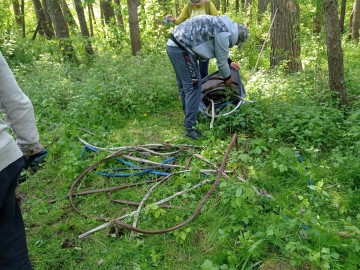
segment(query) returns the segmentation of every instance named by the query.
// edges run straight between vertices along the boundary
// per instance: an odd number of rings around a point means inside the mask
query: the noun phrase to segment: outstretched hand
[[[240,65],[239,64],[235,62],[231,62],[230,65],[231,68],[235,70],[240,70]]]
[[[173,15],[169,14],[167,14],[165,18],[166,18],[166,20],[170,22],[174,22],[175,21],[175,17],[174,19]]]

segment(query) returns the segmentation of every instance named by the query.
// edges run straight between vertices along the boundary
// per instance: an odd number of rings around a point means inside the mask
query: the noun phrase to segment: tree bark
[[[40,28],[39,31],[42,35],[43,33],[47,39],[52,39],[55,35],[51,20],[50,22],[49,20],[50,16],[46,16],[45,11],[43,8],[41,3],[40,0],[33,0],[33,3],[37,19],[38,24],[40,24]]]
[[[92,13],[93,15],[92,10],[92,4],[90,3],[87,4],[88,8],[88,15],[89,19],[90,31],[90,36],[93,37],[93,22],[92,17],[93,19]]]
[[[259,22],[260,22],[263,16],[266,11],[268,6],[269,0],[258,0],[258,12],[257,17]]]
[[[16,24],[20,27],[22,26],[23,17],[21,13],[21,11],[20,4],[18,0],[12,0],[13,12],[14,12],[15,20]]]
[[[47,23],[48,22],[50,23],[47,25],[51,26],[52,29],[54,33],[54,37],[55,35],[55,34],[52,21],[51,18],[51,17],[48,10],[49,10],[47,4],[46,0],[40,0],[42,1],[42,5],[46,19]]]
[[[239,13],[240,9],[240,0],[235,0],[235,12],[238,13]]]
[[[215,5],[217,10],[220,11],[220,0],[215,0]]]
[[[12,0],[13,12],[14,12],[15,20],[16,24],[22,29],[22,37],[25,38],[25,27],[24,10],[24,0],[21,0],[20,4],[18,0]]]
[[[130,35],[132,51],[132,54],[135,55],[141,50],[141,44],[139,28],[138,8],[140,4],[140,0],[127,0],[129,17],[129,23]]]
[[[342,34],[344,31],[344,25],[346,10],[346,0],[342,0],[341,3],[340,21],[340,30]]]
[[[74,0],[75,8],[78,18],[82,35],[84,38],[86,44],[85,47],[86,53],[89,55],[93,55],[94,53],[91,42],[90,43],[89,36],[89,31],[86,22],[84,11],[84,9],[82,5],[81,0]]]
[[[301,69],[300,53],[301,49],[300,42],[299,10],[299,6],[296,1],[288,0],[271,0],[272,6],[271,17],[274,22],[271,32],[271,45],[270,66],[274,67],[284,61],[286,61],[288,72],[295,72]]]
[[[244,8],[245,14],[248,16],[246,17],[251,17],[251,10],[252,0],[245,0],[245,4]]]
[[[120,2],[120,0],[114,0],[114,2],[116,6],[116,8],[115,13],[118,25],[118,26],[121,30],[122,31],[124,32],[125,31],[124,22],[122,14],[122,10]]]
[[[176,18],[178,16],[180,12],[179,1],[177,0],[175,0],[175,10]]]
[[[66,2],[66,0],[61,0],[61,4],[63,15],[69,27],[77,28],[76,22]]]
[[[348,105],[348,102],[345,88],[344,73],[343,55],[341,41],[341,36],[339,24],[338,9],[338,5],[337,0],[324,0],[324,8],[325,24],[326,34],[327,54],[328,58],[329,80],[329,85],[331,90],[333,90],[337,97],[340,101],[342,105]]]
[[[222,1],[222,12],[224,15],[227,11],[226,0],[222,0],[221,3]]]
[[[22,35],[25,40],[26,35],[25,28],[25,15],[24,17],[25,11],[25,5],[24,0],[21,0],[21,8],[22,24]]]
[[[321,3],[317,2],[314,4],[316,5],[315,9],[316,7],[315,13],[313,19],[313,33],[316,34],[320,34],[321,31],[324,24],[324,18],[323,9],[321,5]]]
[[[56,37],[59,38],[59,43],[60,49],[62,53],[64,61],[69,61],[76,62],[75,53],[72,45],[70,40],[69,39],[69,31],[59,3],[57,0],[43,0],[45,1],[51,18],[54,25]]]
[[[354,40],[359,41],[359,37],[360,21],[360,0],[355,0],[353,7],[353,14],[352,25],[351,34],[352,40]]]
[[[100,3],[101,12],[103,17],[104,22],[108,25],[113,22],[114,22],[115,13],[111,3],[113,1],[111,0],[101,0]]]

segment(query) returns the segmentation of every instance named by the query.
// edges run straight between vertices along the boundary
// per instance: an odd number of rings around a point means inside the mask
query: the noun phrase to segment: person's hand
[[[165,17],[167,21],[172,22],[176,21],[174,20],[176,19],[172,16],[174,15],[169,14],[167,15],[165,16],[167,17]]]
[[[235,70],[240,70],[240,65],[239,64],[235,62],[231,62],[230,65],[231,68]]]

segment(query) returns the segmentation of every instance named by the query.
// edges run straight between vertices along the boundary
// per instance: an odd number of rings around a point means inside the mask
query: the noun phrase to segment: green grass
[[[29,176],[19,189],[26,197],[21,205],[25,221],[30,256],[35,269],[180,269],[307,269],[358,269],[360,263],[359,216],[359,156],[360,146],[358,85],[359,53],[351,44],[345,45],[346,80],[352,107],[345,111],[336,106],[330,96],[325,71],[314,70],[312,66],[296,74],[283,74],[281,70],[265,71],[252,74],[249,67],[242,70],[245,79],[248,96],[254,103],[244,105],[238,114],[216,119],[214,129],[209,129],[210,119],[200,119],[199,126],[206,138],[195,142],[182,136],[182,113],[172,68],[164,53],[141,54],[131,58],[126,52],[118,55],[103,52],[91,63],[77,67],[54,64],[52,56],[45,53],[29,63],[13,69],[22,88],[29,96],[34,104],[41,140],[49,152],[46,164],[38,173]],[[136,234],[134,241],[129,241],[130,231],[112,225],[81,240],[77,236],[98,226],[103,222],[85,218],[72,210],[67,196],[71,186],[80,173],[96,161],[105,157],[107,153],[85,158],[81,156],[84,145],[79,141],[79,137],[98,147],[114,147],[164,143],[193,145],[189,152],[201,154],[219,168],[233,133],[239,134],[238,147],[232,151],[226,167],[249,179],[246,185],[233,175],[228,179],[221,178],[221,183],[205,204],[199,215],[186,226],[173,232],[158,235]],[[139,227],[152,230],[171,227],[189,217],[210,186],[206,185],[186,195],[176,198],[172,203],[184,208],[170,210],[148,209],[140,215]],[[82,213],[96,217],[103,216],[116,218],[137,208],[113,203],[106,194],[76,196],[75,201]],[[206,179],[196,171],[210,166],[195,158],[191,163],[194,171],[174,176],[153,192],[150,202],[158,200]],[[92,189],[143,180],[145,178],[124,178],[106,179],[91,172],[82,180],[81,189]],[[112,192],[112,197],[140,201],[150,186]],[[184,152],[177,160],[178,164],[185,164],[190,154]],[[303,164],[299,162],[296,151],[304,158]],[[253,188],[257,187],[263,195],[257,195]],[[309,178],[314,185],[309,187]]]

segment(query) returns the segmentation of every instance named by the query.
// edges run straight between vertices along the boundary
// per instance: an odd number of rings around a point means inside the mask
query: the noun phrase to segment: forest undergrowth
[[[357,45],[348,43],[344,45],[345,76],[350,105],[347,109],[339,106],[328,89],[326,60],[322,57],[315,58],[309,47],[302,72],[287,74],[281,69],[253,71],[252,62],[246,57],[239,59],[249,101],[237,113],[217,118],[211,130],[209,117],[199,119],[199,128],[205,136],[202,140],[192,141],[182,135],[182,113],[172,68],[164,52],[141,53],[131,57],[129,52],[115,53],[99,52],[94,61],[76,66],[60,64],[53,56],[50,50],[29,49],[28,53],[13,56],[9,62],[21,87],[33,102],[42,143],[50,153],[42,169],[34,175],[27,173],[27,180],[19,188],[31,260],[35,269],[204,269],[360,269],[360,187],[360,120],[359,87],[360,51]],[[237,146],[232,149],[226,163],[227,177],[219,177],[219,183],[196,217],[185,226],[164,234],[133,233],[111,221],[116,218],[136,210],[137,206],[115,202],[122,200],[140,202],[155,182],[144,184],[147,179],[159,179],[168,173],[173,173],[166,182],[157,186],[139,216],[138,227],[148,230],[159,230],[174,226],[189,218],[216,178],[216,173],[205,173],[201,171],[220,167],[233,135],[237,134]],[[111,148],[132,146],[134,151],[122,150],[126,155],[164,164],[168,162],[187,168],[190,163],[191,171],[170,168],[137,174],[144,163],[132,159],[128,177],[111,177],[98,172],[123,174],[126,163],[118,158],[101,164],[84,175],[76,186],[75,192],[139,183],[143,184],[122,190],[74,196],[74,202],[80,214],[72,208],[69,199],[69,191],[74,182],[85,169],[108,156]],[[155,203],[178,192],[185,191],[205,180],[209,181],[176,197],[167,203],[169,207],[161,207]],[[133,147],[142,146],[151,148],[150,143],[159,152],[177,152],[167,155],[153,156]],[[108,226],[80,240],[78,236],[108,222]],[[134,218],[126,218],[125,222],[132,224]]]

